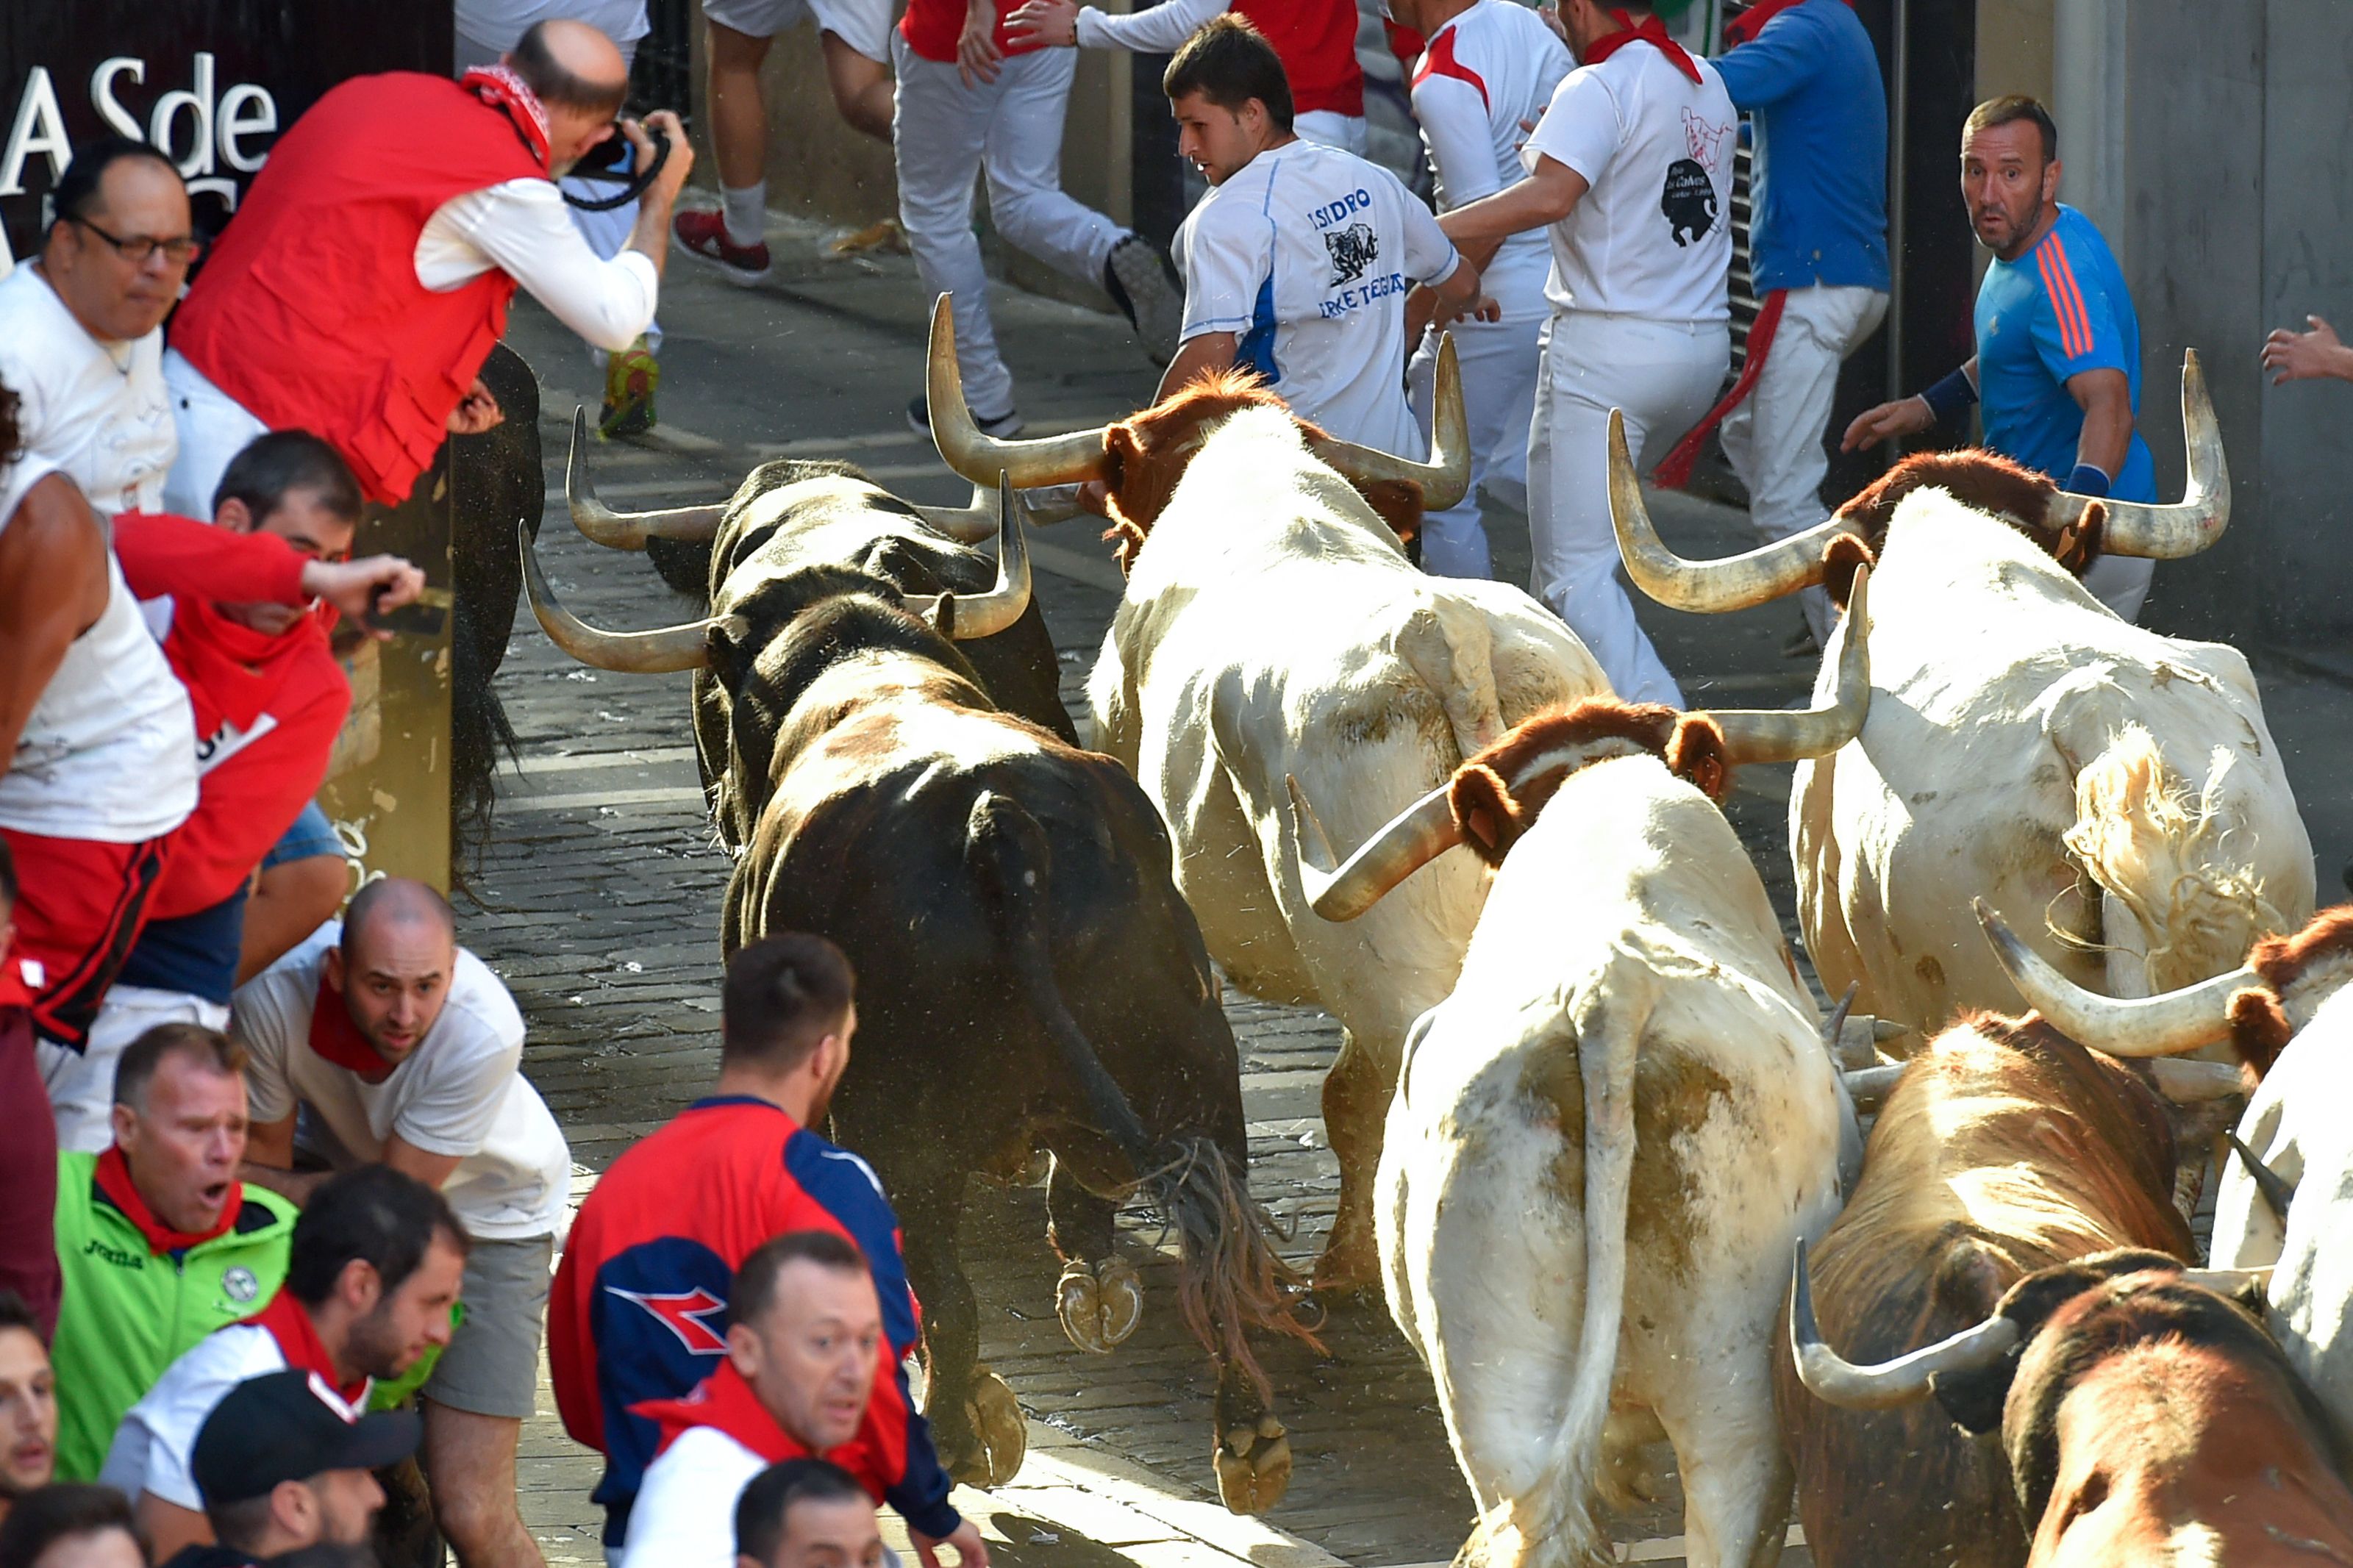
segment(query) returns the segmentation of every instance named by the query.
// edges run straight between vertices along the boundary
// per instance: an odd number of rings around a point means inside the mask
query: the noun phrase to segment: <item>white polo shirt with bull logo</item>
[[[1295,141],[1258,156],[1208,195],[1182,225],[1173,247],[1187,288],[1182,339],[1230,331],[1240,337],[1236,363],[1260,371],[1298,415],[1345,439],[1419,459],[1427,447],[1402,391],[1406,350],[1402,302],[1412,282],[1440,282],[1456,268],[1460,258],[1428,210],[1388,171],[1342,150]]]

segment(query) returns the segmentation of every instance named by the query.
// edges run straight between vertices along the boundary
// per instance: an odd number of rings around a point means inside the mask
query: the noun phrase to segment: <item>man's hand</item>
[[[670,148],[667,163],[640,199],[644,205],[659,205],[665,220],[693,166],[694,153],[680,119],[674,111],[661,110],[649,114],[642,124],[635,120],[623,120],[620,129],[636,153],[634,167],[642,170],[649,167],[657,151],[652,133],[659,132],[667,138]]]
[[[1848,451],[1925,431],[1936,425],[1936,415],[1924,399],[1916,395],[1876,406],[1860,415],[1850,424],[1842,438],[1841,451]]]
[[[924,1568],[943,1568],[937,1551],[942,1543],[954,1547],[960,1568],[987,1568],[990,1554],[976,1525],[968,1519],[963,1521],[955,1531],[944,1538],[934,1538],[910,1528],[910,1538]]]
[[[1073,503],[1082,511],[1108,519],[1110,515],[1110,487],[1107,481],[1100,479],[1092,479],[1078,485],[1073,494]]]
[[[453,435],[468,436],[483,434],[503,422],[504,415],[485,382],[478,376],[465,395],[448,418],[447,428]]]
[[[1028,0],[1008,18],[1008,41],[1016,46],[1074,47],[1076,43],[1076,20],[1080,8],[1075,0]]]
[[[995,40],[997,14],[993,0],[968,0],[967,10],[957,44],[957,64],[960,79],[967,89],[978,84],[994,83],[1000,71],[1002,57]]]
[[[417,601],[425,587],[425,574],[404,559],[387,554],[343,563],[310,561],[303,565],[301,584],[305,593],[331,603],[354,626],[363,626],[369,610],[388,611]],[[382,640],[391,634],[370,629],[369,635]],[[383,598],[375,596],[382,588]]]
[[[2311,330],[2300,334],[2285,329],[2274,330],[2264,341],[2261,353],[2262,365],[2274,373],[2272,383],[2274,386],[2291,381],[2329,376],[2353,381],[2353,349],[2343,344],[2333,326],[2316,314],[2306,318]]]

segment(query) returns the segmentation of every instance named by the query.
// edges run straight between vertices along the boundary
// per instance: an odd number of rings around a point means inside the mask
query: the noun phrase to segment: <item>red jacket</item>
[[[1354,0],[1232,0],[1231,12],[1250,21],[1268,40],[1286,68],[1295,113],[1327,112],[1359,118],[1364,115],[1364,79],[1355,51],[1359,16]]]
[[[955,62],[965,9],[960,0],[910,0],[899,28],[913,51],[921,58],[941,63]],[[1033,44],[1018,47],[1008,43],[1006,21],[1023,0],[996,0],[997,20],[994,37],[997,47],[1007,57],[1033,52],[1041,46]]]
[[[447,294],[427,291],[416,275],[415,246],[434,212],[455,195],[548,173],[504,112],[445,77],[390,72],[350,79],[331,89],[282,135],[173,320],[171,342],[213,384],[272,429],[308,428],[328,439],[351,462],[369,499],[392,506],[403,500],[447,437],[446,425],[502,333],[515,280],[495,268]]]

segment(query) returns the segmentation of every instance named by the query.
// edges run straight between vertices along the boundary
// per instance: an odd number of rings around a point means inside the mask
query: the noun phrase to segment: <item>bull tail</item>
[[[1505,728],[1493,669],[1493,630],[1481,614],[1450,596],[1434,595],[1409,618],[1397,643],[1397,655],[1438,700],[1453,736],[1460,760],[1470,757],[1501,737]]]
[[[1044,831],[1027,809],[1012,798],[985,791],[973,805],[967,826],[967,857],[992,887],[1003,916],[999,929],[1017,992],[1053,1045],[1088,1113],[1129,1159],[1149,1200],[1166,1215],[1180,1242],[1179,1305],[1187,1329],[1222,1364],[1234,1363],[1250,1378],[1262,1399],[1271,1398],[1271,1385],[1247,1342],[1245,1328],[1255,1323],[1316,1343],[1295,1313],[1305,1284],[1274,1250],[1267,1216],[1249,1195],[1246,1171],[1206,1135],[1155,1139],[1067,1006],[1055,977],[1050,944],[1051,853]]]
[[[2102,892],[2111,992],[2143,996],[2190,984],[2237,965],[2254,939],[2293,925],[2271,900],[2225,801],[2234,759],[2218,750],[2203,788],[2193,791],[2168,762],[2151,732],[2140,723],[2126,723],[2075,777],[2076,821],[2063,837],[2069,853]]]
[[[1572,1010],[1584,1106],[1584,1300],[1576,1365],[1549,1462],[1532,1491],[1488,1511],[1457,1561],[1466,1568],[1533,1568],[1609,1563],[1613,1548],[1598,1515],[1597,1502],[1612,1486],[1604,1447],[1625,1302],[1630,1181],[1636,1145],[1633,1099],[1639,1046],[1655,1000],[1655,975],[1639,955],[1627,953],[1611,964],[1606,984],[1581,994]]]

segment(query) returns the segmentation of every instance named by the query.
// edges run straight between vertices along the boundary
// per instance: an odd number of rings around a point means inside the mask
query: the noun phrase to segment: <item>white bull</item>
[[[1989,453],[1931,453],[1912,457],[1814,531],[1734,560],[1696,564],[1672,555],[1651,529],[1623,450],[1613,453],[1615,518],[1629,574],[1651,596],[1684,610],[1732,610],[1797,590],[1876,552],[1872,661],[1879,689],[1862,738],[1835,756],[1799,765],[1790,800],[1789,831],[1800,921],[1811,958],[1831,994],[1859,980],[1858,1010],[1894,1018],[1928,1038],[1960,1009],[2007,1009],[2011,990],[1968,918],[1968,896],[1981,895],[2015,922],[2039,952],[2078,983],[2116,995],[2145,995],[2228,970],[2258,935],[2298,926],[2313,910],[2312,852],[2245,658],[2231,647],[2169,638],[2117,619],[2074,576],[2098,552],[2177,558],[2207,547],[2227,525],[2228,484],[2219,434],[2193,354],[2182,375],[2190,473],[2187,500],[2174,507],[2087,501]]]
[[[948,342],[935,320],[931,402],[941,454],[960,473],[1008,471],[1022,486],[1105,479],[1129,565],[1127,585],[1087,689],[1096,744],[1134,772],[1172,829],[1178,886],[1198,920],[1210,953],[1239,987],[1268,1001],[1323,1006],[1342,1023],[1345,1042],[1323,1088],[1325,1132],[1343,1170],[1339,1212],[1315,1277],[1319,1288],[1356,1290],[1376,1281],[1369,1185],[1407,1027],[1451,988],[1485,890],[1480,868],[1460,857],[1355,927],[1334,927],[1309,911],[1284,802],[1287,774],[1325,801],[1335,832],[1365,837],[1514,724],[1543,709],[1608,691],[1599,666],[1562,623],[1520,590],[1501,584],[1429,577],[1416,569],[1368,494],[1409,529],[1423,504],[1450,505],[1468,482],[1460,396],[1451,351],[1441,354],[1436,458],[1423,466],[1337,442],[1295,419],[1270,391],[1240,378],[1201,384],[1109,429],[1032,442],[994,442],[970,426]]]
[[[1500,864],[1453,994],[1416,1026],[1388,1120],[1376,1204],[1391,1313],[1431,1370],[1451,1443],[1482,1515],[1465,1562],[1524,1568],[1609,1563],[1611,1547],[1595,1514],[1646,1411],[1673,1444],[1685,1491],[1687,1561],[1709,1567],[1778,1562],[1792,1481],[1773,1415],[1772,1338],[1792,1244],[1819,1236],[1837,1213],[1842,1106],[1834,1066],[1755,868],[1716,805],[1736,762],[1784,760],[1839,746],[1859,728],[1870,686],[1861,637],[1841,632],[1836,702],[1806,714],[1686,714],[1600,699],[1525,724],[1317,883],[1315,908],[1343,920],[1437,869],[1459,843]],[[1317,861],[1328,864],[1312,813],[1302,812]]]
[[[2241,1157],[2226,1165],[2217,1190],[2210,1262],[2214,1269],[2268,1270],[2266,1321],[2292,1365],[2326,1405],[2341,1446],[2353,1452],[2353,906],[2324,910],[2297,934],[2257,942],[2242,968],[2164,995],[2124,1002],[2090,994],[2056,973],[1998,926],[1992,931],[2021,994],[2057,1026],[2084,1044],[2118,1057],[2154,1058],[2180,1054],[2227,1039],[2259,1081],[2238,1124]]]

